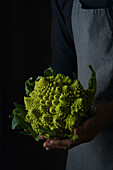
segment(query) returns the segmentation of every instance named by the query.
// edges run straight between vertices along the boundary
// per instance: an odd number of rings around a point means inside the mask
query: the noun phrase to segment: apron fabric
[[[91,73],[87,65],[92,65],[92,66],[96,72],[97,82],[97,90],[94,102],[92,107],[109,102],[113,102],[113,7],[104,8],[90,9],[84,9],[82,3],[78,0],[74,0],[73,3],[71,18],[72,24],[72,28],[77,59],[78,74],[78,78],[86,90],[88,87],[88,80]],[[113,170],[113,122],[106,127],[90,142],[82,144],[69,150],[67,159],[66,170]]]

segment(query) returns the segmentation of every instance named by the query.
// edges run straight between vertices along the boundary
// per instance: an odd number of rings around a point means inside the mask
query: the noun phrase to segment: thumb
[[[78,126],[78,127],[74,129],[74,134],[79,136],[83,134],[84,133],[84,129],[82,124],[81,126]]]
[[[85,133],[88,133],[90,130],[94,128],[96,123],[97,123],[97,118],[98,118],[96,114],[95,116],[93,116],[87,120],[81,125],[75,128],[74,131],[75,134],[80,136],[81,135]]]

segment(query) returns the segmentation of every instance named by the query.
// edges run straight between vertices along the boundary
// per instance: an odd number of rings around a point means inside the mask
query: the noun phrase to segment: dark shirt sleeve
[[[72,79],[72,72],[75,72],[77,75],[77,66],[76,53],[73,38],[71,27],[71,8],[72,2],[70,5],[70,10],[69,7],[69,3],[68,5],[67,3],[68,7],[66,11],[66,5],[62,3],[61,5],[61,3],[62,1],[55,0],[51,0],[52,17],[51,30],[51,48],[52,52],[51,56],[50,67],[52,67],[56,72],[57,73],[62,73],[71,77]]]

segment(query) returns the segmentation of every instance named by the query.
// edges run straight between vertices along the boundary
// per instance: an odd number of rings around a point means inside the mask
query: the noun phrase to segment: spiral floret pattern
[[[47,129],[54,130],[58,132],[57,136],[62,137],[70,137],[72,136],[73,128],[81,124],[84,119],[88,117],[87,113],[90,109],[92,103],[94,99],[94,91],[92,90],[84,90],[83,86],[81,84],[77,79],[72,81],[69,77],[70,76],[63,76],[65,75],[59,73],[55,76],[41,77],[39,81],[35,81],[35,83],[34,90],[30,93],[28,97],[24,97],[24,101],[27,112],[26,118],[26,122],[30,123],[33,129],[37,134],[41,135],[42,133],[40,130],[40,126]]]

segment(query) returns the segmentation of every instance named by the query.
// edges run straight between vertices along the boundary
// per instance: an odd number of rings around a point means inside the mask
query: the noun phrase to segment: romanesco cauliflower
[[[28,97],[24,97],[25,109],[26,107],[27,113],[25,119],[26,122],[30,123],[30,124],[35,132],[35,133],[40,135],[45,133],[44,132],[41,128],[50,130],[51,132],[54,131],[54,135],[57,137],[72,137],[73,133],[73,129],[79,125],[86,119],[88,118],[92,103],[93,103],[95,94],[96,88],[91,88],[91,83],[96,83],[96,78],[93,70],[93,77],[90,77],[90,88],[85,90],[78,79],[73,80],[68,76],[59,73],[55,75],[54,74],[50,76],[42,77],[37,81],[35,81],[35,83],[33,91],[29,93]],[[49,131],[45,134],[47,137],[51,137],[51,133],[50,134]],[[92,69],[91,65],[90,68]]]

